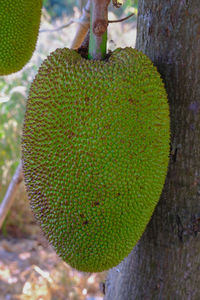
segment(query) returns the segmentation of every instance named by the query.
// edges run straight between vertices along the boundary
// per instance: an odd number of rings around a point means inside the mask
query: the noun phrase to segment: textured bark
[[[157,67],[165,82],[169,98],[171,117],[171,140],[172,146],[169,170],[165,186],[160,201],[150,222],[144,234],[130,255],[118,267],[111,270],[106,283],[106,300],[159,299],[200,300],[200,289],[199,285],[200,277],[200,153],[200,0],[140,0],[139,5],[137,48],[147,54]]]

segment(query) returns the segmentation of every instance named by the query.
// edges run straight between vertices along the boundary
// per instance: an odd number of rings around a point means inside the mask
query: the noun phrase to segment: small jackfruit
[[[7,75],[20,70],[30,59],[35,48],[36,43],[38,35],[41,14],[42,0],[0,0],[0,75]]]
[[[44,233],[62,259],[73,267],[82,271],[97,272],[105,270],[115,266],[128,255],[144,231],[146,226],[159,199],[165,179],[168,163],[170,129],[169,122],[169,110],[167,96],[161,79],[156,69],[145,55],[131,48],[119,49],[115,50],[107,61],[95,61],[82,58],[77,52],[65,48],[58,49],[44,61],[32,84],[26,110],[22,141],[22,160],[26,187],[33,211]]]

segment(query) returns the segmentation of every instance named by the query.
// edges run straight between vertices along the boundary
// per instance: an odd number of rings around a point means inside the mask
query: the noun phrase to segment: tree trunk
[[[147,55],[156,65],[164,80],[169,98],[171,118],[171,143],[172,147],[168,174],[162,196],[153,216],[144,234],[130,255],[117,267],[110,270],[106,284],[106,293],[105,300],[143,300],[156,299],[169,300],[200,299],[200,288],[199,284],[200,278],[200,211],[200,0],[139,0],[138,29],[136,47]]]

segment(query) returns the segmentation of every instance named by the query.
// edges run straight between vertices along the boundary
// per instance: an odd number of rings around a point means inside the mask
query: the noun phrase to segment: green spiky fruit
[[[36,43],[39,29],[42,3],[42,0],[0,0],[0,75],[7,75],[20,70],[30,59],[35,48]]]
[[[25,181],[32,208],[36,218],[40,224],[43,231],[60,256],[73,267],[83,271],[95,272],[108,269],[116,265],[127,256],[143,233],[162,191],[168,165],[169,143],[169,111],[166,93],[161,79],[156,69],[145,55],[131,48],[116,49],[107,61],[90,61],[83,58],[73,50],[65,49],[58,49],[47,58],[40,68],[31,88],[26,110],[22,142],[22,156]]]

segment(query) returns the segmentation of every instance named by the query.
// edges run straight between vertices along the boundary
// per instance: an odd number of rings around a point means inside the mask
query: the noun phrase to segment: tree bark
[[[171,143],[172,147],[168,174],[162,196],[153,216],[144,234],[130,255],[117,267],[110,270],[106,284],[106,293],[105,300],[142,300],[157,299],[196,300],[200,299],[200,289],[199,285],[200,275],[200,151],[200,1],[194,0],[139,0],[138,29],[136,47],[150,57],[163,77],[169,98],[171,119]]]

